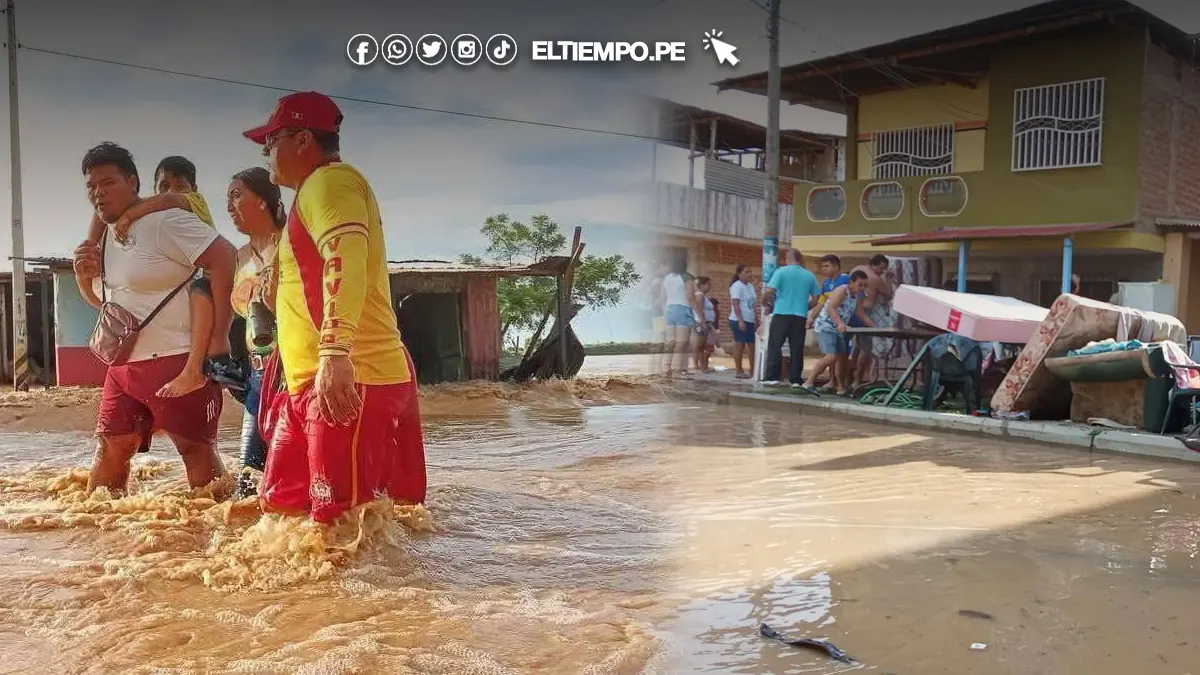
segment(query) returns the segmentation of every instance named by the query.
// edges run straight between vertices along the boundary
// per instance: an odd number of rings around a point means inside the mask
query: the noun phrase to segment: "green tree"
[[[534,215],[528,224],[511,219],[506,213],[487,217],[480,231],[489,239],[485,257],[465,253],[460,259],[465,265],[508,265],[531,264],[555,255],[569,255],[567,238],[559,224],[545,215]],[[574,273],[572,300],[588,308],[598,309],[617,305],[626,291],[642,280],[634,265],[618,253],[610,256],[584,256]],[[501,319],[502,344],[508,344],[512,331],[534,331],[554,301],[556,286],[554,278],[538,277],[506,277],[498,281],[498,302]]]

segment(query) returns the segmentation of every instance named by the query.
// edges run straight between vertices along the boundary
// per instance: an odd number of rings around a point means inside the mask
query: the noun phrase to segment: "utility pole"
[[[14,390],[27,391],[29,384],[27,302],[26,295],[24,248],[22,213],[21,163],[20,159],[17,54],[17,45],[14,0],[7,0],[6,6],[9,83],[10,151],[11,161],[12,257],[13,377]]]
[[[767,27],[769,47],[769,57],[767,85],[768,110],[766,148],[766,172],[767,176],[765,194],[766,203],[763,245],[763,271],[762,275],[763,297],[771,275],[777,267],[778,255],[779,216],[780,122],[781,79],[779,57],[780,0],[769,0]],[[762,382],[765,369],[766,345],[769,341],[769,318],[764,302],[760,326],[764,328],[762,339],[756,341],[759,346],[756,362],[756,380]]]

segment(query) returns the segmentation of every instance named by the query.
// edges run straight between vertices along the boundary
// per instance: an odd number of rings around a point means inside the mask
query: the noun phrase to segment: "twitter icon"
[[[445,59],[448,51],[448,46],[446,40],[439,35],[435,34],[426,34],[419,39],[416,43],[416,55],[418,59],[423,65],[430,66],[437,66]]]

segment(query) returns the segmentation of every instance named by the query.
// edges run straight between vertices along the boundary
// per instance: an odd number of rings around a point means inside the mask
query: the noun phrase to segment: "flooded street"
[[[560,391],[525,397],[461,390],[426,400],[430,495],[428,509],[368,510],[326,538],[288,519],[258,521],[256,513],[186,493],[173,454],[162,445],[137,459],[140,493],[122,500],[84,499],[72,468],[86,466],[91,446],[85,432],[0,431],[0,555],[0,673],[613,673],[910,673],[1051,674],[1200,673],[1200,643],[1191,630],[1200,615],[1198,469],[1182,465],[877,426],[846,418],[792,415],[705,403],[666,402],[643,386],[616,381],[585,405]],[[759,637],[763,621],[790,637],[825,637],[862,663],[856,667]]]

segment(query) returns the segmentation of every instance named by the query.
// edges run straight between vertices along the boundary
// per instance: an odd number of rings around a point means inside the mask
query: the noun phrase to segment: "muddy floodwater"
[[[221,504],[185,490],[177,461],[163,444],[136,459],[136,494],[120,500],[82,494],[91,442],[83,430],[37,432],[11,423],[0,434],[0,673],[511,674],[737,673],[1050,674],[1110,675],[1200,673],[1199,469],[1187,465],[871,425],[845,418],[788,414],[674,399],[621,383],[577,400],[566,388],[519,396],[460,391],[428,404],[427,434],[430,491],[427,509],[372,505],[327,534],[290,519],[261,519],[248,504]],[[825,637],[859,662],[850,665],[759,637],[764,621],[789,637]]]

